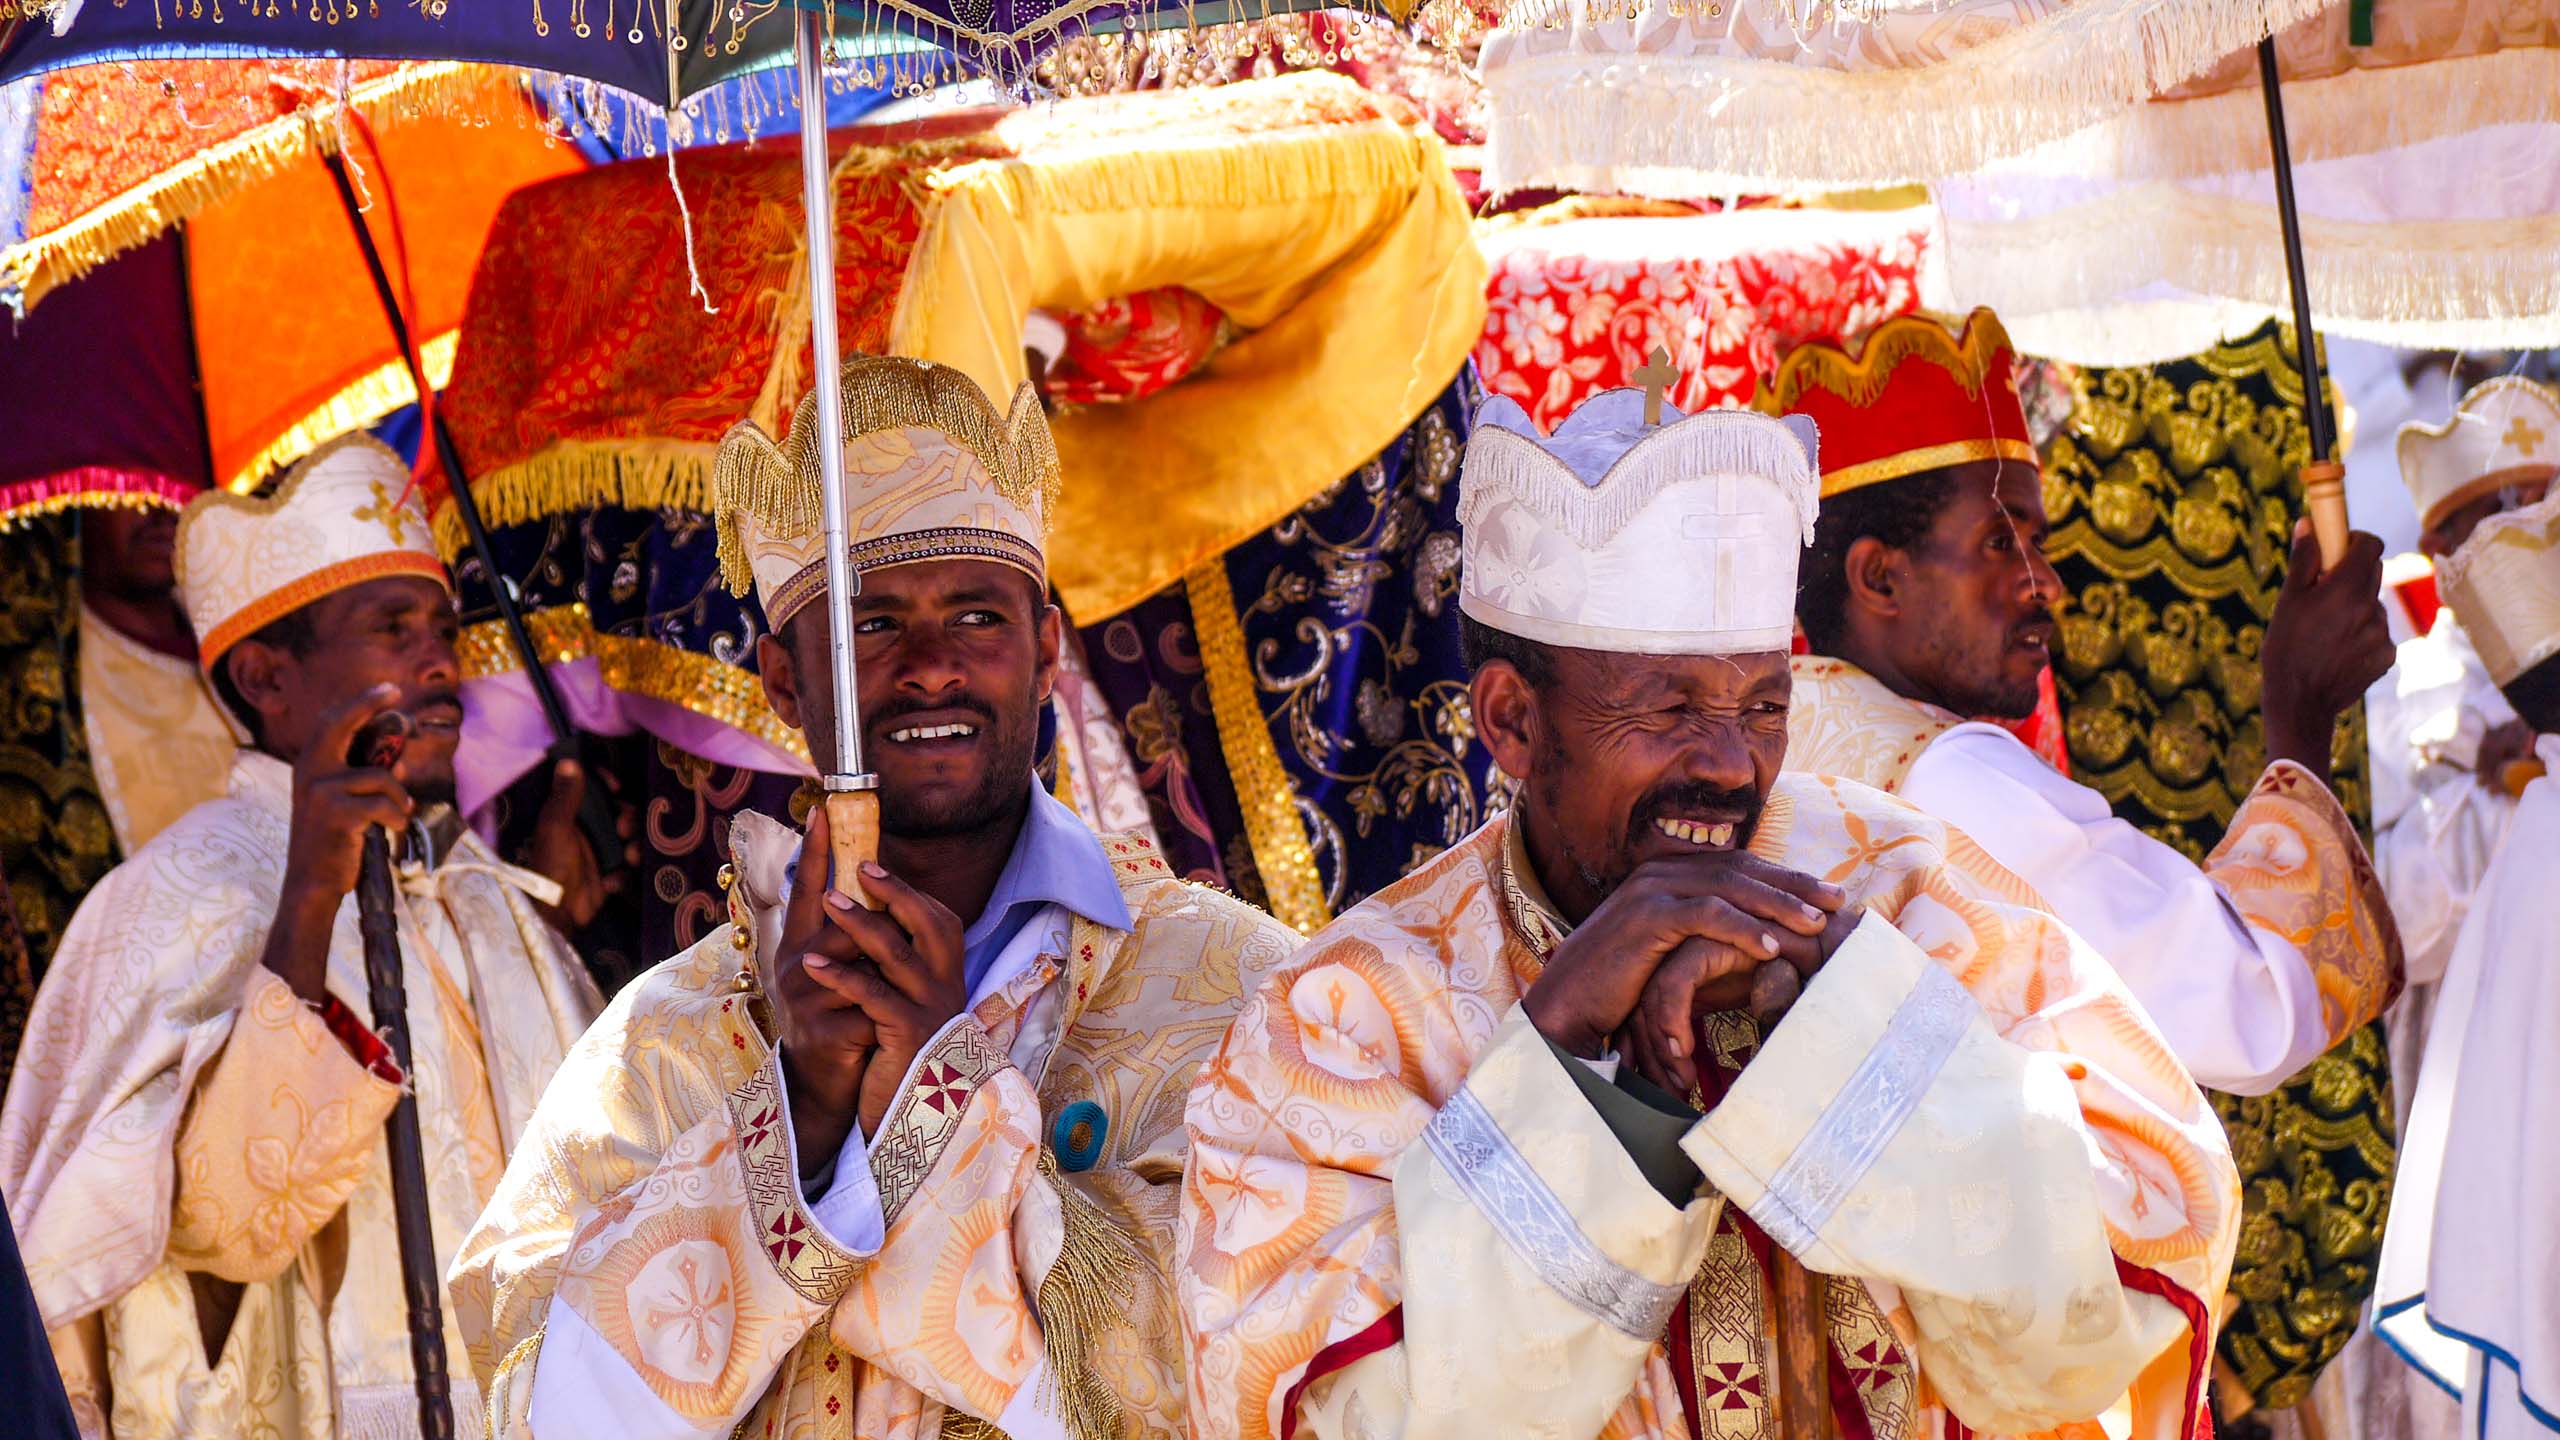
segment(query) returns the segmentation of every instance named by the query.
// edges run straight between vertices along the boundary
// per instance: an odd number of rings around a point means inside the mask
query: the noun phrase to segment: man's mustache
[[[926,713],[966,712],[978,718],[982,728],[993,728],[995,716],[993,707],[973,697],[964,695],[941,700],[929,701],[915,699],[897,700],[865,711],[862,718],[866,730],[883,729],[908,716]]]
[[[1639,800],[1631,813],[1626,839],[1631,849],[1658,820],[1677,817],[1686,818],[1702,815],[1729,815],[1737,818],[1746,832],[1756,820],[1762,805],[1762,796],[1756,787],[1722,787],[1700,782],[1687,782],[1655,788]]]

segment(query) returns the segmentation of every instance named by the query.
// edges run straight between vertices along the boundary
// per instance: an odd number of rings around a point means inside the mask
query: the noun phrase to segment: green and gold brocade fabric
[[[2082,371],[2070,420],[2048,446],[2044,499],[2054,529],[2047,549],[2068,593],[2059,610],[2056,674],[2074,776],[2104,793],[2118,815],[2201,862],[2265,767],[2259,656],[2302,504],[2298,469],[2310,454],[2292,331],[2270,324],[2248,338],[2166,365]],[[2275,1094],[2257,1098],[2215,1096],[2242,1173],[2247,1210],[2220,1348],[2217,1398],[2224,1414],[2297,1404],[2351,1336],[2371,1288],[2396,1154],[2387,1060],[2380,1025],[2367,1025]],[[2362,829],[2371,813],[2361,706],[2341,723],[2332,750],[2335,792]]]

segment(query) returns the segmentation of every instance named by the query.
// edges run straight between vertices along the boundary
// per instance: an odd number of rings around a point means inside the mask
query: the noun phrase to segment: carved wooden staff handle
[[[856,879],[856,871],[864,864],[876,861],[879,852],[880,798],[876,789],[828,792],[824,801],[828,824],[834,889],[870,909],[881,908]]]

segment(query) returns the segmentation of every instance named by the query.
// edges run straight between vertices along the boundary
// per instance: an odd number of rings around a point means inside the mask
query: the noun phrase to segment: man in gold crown
[[[2104,797],[2051,767],[1996,721],[2030,714],[2050,651],[2060,586],[2041,551],[2047,532],[2038,461],[2015,384],[2011,347],[1995,316],[1978,309],[1957,333],[1925,315],[1888,320],[1854,353],[1818,343],[1790,353],[1763,403],[1817,421],[1825,437],[1820,518],[1799,579],[1797,616],[1812,653],[1796,660],[1788,768],[1849,777],[1890,792],[1969,835],[2113,965],[2184,1064],[2204,1086],[2247,1095],[2270,1091],[2377,1014],[2399,985],[2400,955],[2391,917],[2350,819],[2326,786],[2335,720],[2392,661],[2379,593],[2380,542],[2359,533],[2336,573],[2323,575],[2308,531],[2297,535],[2287,579],[2261,647],[2267,768],[2203,866],[2114,817]]]
[[[383,1126],[404,1086],[417,1095],[429,1179],[427,1213],[447,1255],[493,1191],[542,1087],[600,1003],[582,967],[536,911],[558,888],[497,861],[450,807],[461,712],[452,594],[405,464],[373,440],[349,436],[298,463],[268,500],[213,491],[190,504],[177,536],[177,576],[208,682],[253,739],[232,764],[227,796],[194,807],[113,871],[80,907],[41,991],[0,1117],[0,1184],[85,1430],[112,1435],[396,1436],[416,1433],[417,1404]],[[403,1075],[372,1028],[354,889],[363,834],[377,824],[405,840],[395,888],[415,1068]],[[415,732],[392,769],[350,764],[350,744],[373,717],[398,707]],[[456,1374],[467,1375],[459,1333],[447,1325]],[[545,825],[573,826],[575,813],[554,807]]]
[[[2560,1422],[2560,1334],[2551,1297],[2560,1287],[2560,1239],[2549,1218],[2560,1211],[2560,1149],[2550,1117],[2560,1086],[2549,1037],[2560,1020],[2560,972],[2551,962],[2560,913],[2552,859],[2560,850],[2560,566],[2560,496],[2484,518],[2437,574],[2488,675],[2533,731],[2546,774],[2522,788],[2506,842],[2483,876],[2445,969],[2409,1116],[2376,1285],[2376,1325],[2387,1341],[2438,1384],[2463,1396],[2463,1433],[2501,1440],[2548,1437]]]
[[[825,753],[834,725],[826,668],[831,625],[854,633],[864,756],[879,774],[879,860],[831,877],[823,810],[805,837],[751,812],[732,828],[731,923],[626,989],[570,1059],[452,1276],[500,1436],[903,1436],[1000,1431],[1014,1437],[1182,1434],[1182,1369],[1169,1270],[1185,1093],[1243,996],[1297,938],[1258,910],[1175,878],[1144,841],[1099,837],[1039,787],[1033,769],[1038,720],[1059,664],[1061,613],[1047,602],[1042,527],[1059,469],[1038,400],[1026,385],[1001,416],[961,371],[907,359],[859,358],[844,366],[844,451],[855,596],[827,595],[815,410],[804,401],[782,448],[745,423],[722,444],[715,501],[732,586],[751,578],[773,633],[758,640],[758,664],[774,708]],[[857,883],[882,911],[845,899]]]
[[[1957,832],[1854,782],[1784,774],[1792,573],[1815,507],[1813,426],[1730,410],[1649,424],[1636,391],[1609,391],[1544,437],[1507,398],[1488,402],[1463,461],[1461,605],[1478,733],[1520,789],[1512,810],[1335,921],[1260,989],[1193,1090],[1181,1241],[1194,1431],[1209,1437],[1906,1437],[2073,1429],[2179,1440],[2194,1436],[2214,1315],[2237,1233],[2237,1180],[2220,1126],[2110,969]]]

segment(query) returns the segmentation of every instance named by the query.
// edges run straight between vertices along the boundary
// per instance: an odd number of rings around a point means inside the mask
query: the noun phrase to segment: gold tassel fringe
[[[609,689],[675,705],[745,734],[807,763],[806,741],[772,711],[753,672],[649,638],[596,632],[584,603],[536,610],[524,617],[536,652],[547,666],[594,658]],[[465,679],[520,671],[523,667],[500,621],[490,620],[467,627],[456,644]]]
[[[486,523],[493,528],[526,523],[570,510],[609,505],[638,510],[670,508],[707,512],[711,505],[714,448],[706,444],[656,440],[560,442],[519,463],[475,479],[472,489]],[[461,556],[469,541],[450,499],[438,506],[434,519],[439,548],[449,563]]]
[[[0,252],[0,292],[17,290],[21,307],[33,307],[49,291],[146,242],[247,187],[337,146],[337,131],[328,121],[335,108],[317,105],[265,124],[187,159],[73,221]],[[464,100],[494,92],[521,95],[517,73],[496,67],[451,63],[418,63],[351,92],[353,109],[377,126],[428,114],[475,110]]]
[[[395,358],[353,383],[285,431],[224,482],[224,488],[239,494],[252,494],[272,472],[288,466],[324,442],[350,431],[368,428],[391,413],[416,402],[416,392],[404,362]],[[430,339],[421,349],[420,359],[431,387],[441,391],[449,382],[458,342],[458,330]]]
[[[1121,1404],[1093,1359],[1103,1335],[1125,1325],[1136,1300],[1136,1269],[1147,1263],[1130,1238],[1077,1187],[1061,1181],[1053,1152],[1041,1149],[1038,1168],[1061,1202],[1063,1230],[1059,1255],[1039,1286],[1037,1302],[1049,1378],[1070,1435],[1079,1440],[1119,1440]]]

